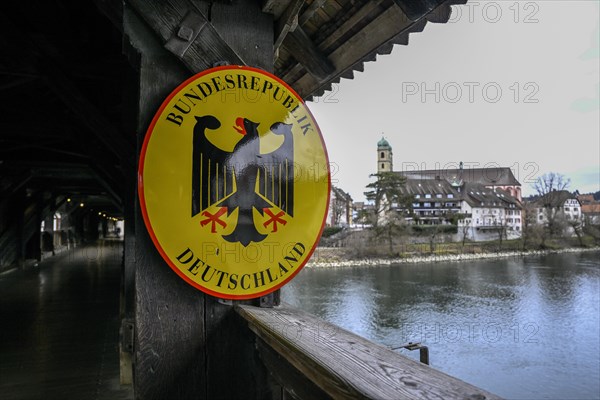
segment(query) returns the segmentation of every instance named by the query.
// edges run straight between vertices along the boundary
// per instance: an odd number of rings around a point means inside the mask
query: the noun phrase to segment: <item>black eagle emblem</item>
[[[262,224],[272,232],[276,232],[279,226],[287,223],[285,216],[293,217],[294,203],[294,153],[292,125],[279,122],[272,124],[269,130],[274,134],[283,136],[283,143],[274,151],[264,154],[260,154],[259,124],[243,117],[237,118],[232,128],[241,137],[231,152],[223,150],[212,143],[206,136],[207,130],[215,130],[221,128],[221,121],[212,115],[197,117],[193,133],[192,166],[192,217],[201,214],[205,219],[201,220],[202,227],[211,224],[211,232],[216,233],[216,226],[226,227],[226,222],[220,218],[227,212],[227,217],[238,208],[237,223],[232,233],[222,237],[229,242],[238,242],[245,246],[252,242],[259,242],[265,239],[268,235],[258,232],[255,225],[253,208],[268,219]],[[213,206],[218,207],[218,211],[211,213],[206,209]]]

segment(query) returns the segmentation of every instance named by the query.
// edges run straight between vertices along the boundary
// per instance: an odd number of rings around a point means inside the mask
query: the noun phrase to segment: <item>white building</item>
[[[339,188],[332,185],[331,187],[329,207],[326,222],[326,226],[350,226],[353,222],[353,201],[350,195]]]
[[[533,203],[536,216],[536,223],[547,226],[551,229],[564,231],[554,233],[565,233],[571,235],[575,234],[574,228],[583,226],[584,216],[582,210],[582,205],[575,195],[565,190],[550,192],[534,201]]]
[[[497,188],[493,189],[477,184],[465,184],[462,191],[461,212],[461,218],[458,222],[458,231],[459,236],[465,235],[467,239],[476,241],[493,240],[499,239],[500,235],[505,239],[515,239],[521,237],[522,231],[522,208],[520,202],[506,190]]]

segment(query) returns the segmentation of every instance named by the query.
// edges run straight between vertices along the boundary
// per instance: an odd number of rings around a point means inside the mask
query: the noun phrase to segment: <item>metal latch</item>
[[[164,46],[168,50],[179,57],[183,57],[191,45],[196,39],[208,21],[203,16],[192,11],[189,11],[183,19],[178,29],[169,39]]]
[[[121,340],[121,347],[123,351],[128,353],[133,354],[134,350],[134,324],[132,319],[122,319],[120,332]]]
[[[281,301],[280,296],[280,291],[279,289],[275,291],[260,297],[260,300],[259,307],[264,308],[272,308],[275,306],[279,306]]]
[[[391,348],[393,349],[391,350],[396,350],[402,348],[407,349],[411,351],[415,350],[419,350],[420,356],[420,362],[424,364],[429,365],[429,354],[428,347],[421,344],[422,343],[416,342],[418,343],[408,342],[410,343],[400,346]]]

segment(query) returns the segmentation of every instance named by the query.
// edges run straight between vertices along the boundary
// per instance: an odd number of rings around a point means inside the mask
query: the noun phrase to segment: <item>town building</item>
[[[562,231],[561,233],[571,235],[575,234],[575,230],[583,225],[584,219],[581,203],[574,194],[566,190],[554,190],[538,198],[533,202],[533,206],[537,224],[548,226],[551,230]]]
[[[401,189],[402,193],[413,197],[412,214],[405,218],[411,223],[422,225],[455,224],[458,228],[458,236],[465,236],[470,240],[495,240],[500,233],[505,238],[517,238],[521,236],[522,225],[521,185],[509,167],[479,168],[463,168],[462,161],[457,169],[446,169],[394,171],[392,146],[384,137],[377,144],[377,173],[394,172],[403,176],[406,180]],[[398,206],[395,211],[401,211]]]
[[[594,194],[584,194],[582,195],[578,195],[577,198],[581,205],[581,209],[585,223],[593,225],[600,225],[600,201],[594,199]]]
[[[326,220],[326,226],[340,226],[344,227],[349,226],[353,223],[353,200],[349,193],[345,192],[341,189],[332,185],[330,194],[328,214]]]
[[[500,235],[504,238],[513,239],[521,237],[522,231],[522,209],[520,201],[504,188],[490,188],[477,183],[464,183],[462,192],[460,213],[461,217],[458,221],[459,235],[465,235],[467,239],[478,241],[499,239]]]

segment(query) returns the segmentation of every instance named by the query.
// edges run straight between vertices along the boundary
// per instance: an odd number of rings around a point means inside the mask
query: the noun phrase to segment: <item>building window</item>
[[[564,207],[565,212],[566,211],[570,211],[570,208],[568,207]]]
[[[420,197],[419,193],[418,195],[417,193],[415,196],[415,199],[419,199]]]
[[[539,220],[543,220],[543,215],[539,215]]]
[[[425,198],[431,198],[431,194],[425,194]]]
[[[441,207],[441,203],[437,202],[433,205],[438,208]]]
[[[383,163],[381,165],[382,170],[383,169],[385,169],[385,167]]]
[[[447,197],[449,198],[453,198],[453,194],[448,194]]]
[[[436,198],[442,198],[442,194],[436,194]]]
[[[383,159],[385,158],[385,153],[383,152],[381,152],[380,158]]]
[[[427,207],[431,207],[431,203],[427,202],[422,204],[424,205],[422,206]]]

